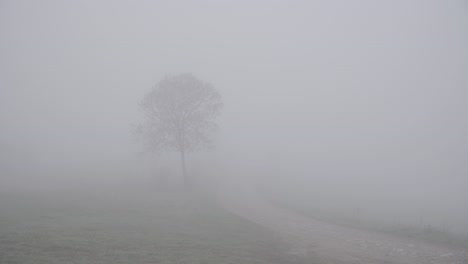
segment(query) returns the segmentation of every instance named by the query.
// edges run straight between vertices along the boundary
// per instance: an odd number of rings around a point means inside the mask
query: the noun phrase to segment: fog
[[[212,150],[188,154],[188,167],[195,174],[206,175],[219,186],[221,182],[243,181],[262,190],[273,200],[289,201],[321,210],[344,215],[360,211],[365,218],[391,223],[415,225],[430,225],[453,232],[468,234],[468,48],[468,5],[466,1],[407,0],[387,1],[1,1],[0,8],[0,188],[3,192],[101,187],[111,188],[123,183],[144,186],[161,167],[167,168],[175,178],[180,174],[176,153],[164,153],[160,156],[143,156],[132,131],[143,119],[138,105],[144,94],[166,75],[189,72],[211,83],[223,95],[224,107]]]

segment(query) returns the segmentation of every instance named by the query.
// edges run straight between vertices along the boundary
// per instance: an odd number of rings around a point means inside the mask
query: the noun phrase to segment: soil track
[[[306,258],[313,263],[326,264],[410,264],[468,264],[468,250],[450,248],[418,241],[414,241],[385,234],[354,229],[323,222],[304,217],[285,209],[274,206],[255,192],[248,184],[230,183],[228,188],[222,188],[220,196],[222,203],[226,209],[236,214],[268,228],[280,235],[291,247],[291,253]]]

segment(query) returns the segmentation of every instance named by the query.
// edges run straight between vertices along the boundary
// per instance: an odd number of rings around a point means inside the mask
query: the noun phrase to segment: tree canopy
[[[223,105],[221,96],[215,88],[209,83],[200,80],[188,73],[172,76],[168,76],[163,79],[148,93],[144,97],[140,105],[145,114],[145,123],[140,126],[138,131],[142,139],[147,150],[153,152],[158,152],[166,150],[175,150],[181,153],[182,166],[184,177],[187,177],[185,166],[185,152],[192,151],[208,146],[210,142],[210,136],[217,127],[214,119],[218,116]]]

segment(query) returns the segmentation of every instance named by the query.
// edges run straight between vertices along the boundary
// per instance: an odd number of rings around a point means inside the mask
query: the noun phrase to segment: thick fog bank
[[[213,151],[188,154],[188,169],[213,188],[228,178],[263,186],[277,198],[305,204],[311,208],[345,213],[358,211],[369,218],[405,224],[430,224],[456,232],[468,232],[468,105],[468,6],[465,1],[409,0],[385,1],[206,1],[1,1],[0,6],[0,164],[0,184],[2,190],[60,189],[123,186],[149,186],[158,184],[157,175],[166,173],[180,183],[178,153],[163,153],[159,156],[144,156],[131,131],[143,120],[138,104],[144,95],[167,74],[190,72],[211,83],[222,95],[225,107],[220,119]]]

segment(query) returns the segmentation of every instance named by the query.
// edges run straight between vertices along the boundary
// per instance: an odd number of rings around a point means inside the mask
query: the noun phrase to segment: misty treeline
[[[210,83],[203,81],[188,73],[171,76],[167,76],[153,87],[151,91],[146,94],[140,104],[145,116],[145,122],[137,127],[136,134],[138,138],[147,152],[161,154],[163,151],[174,150],[180,153],[181,166],[185,187],[189,187],[192,183],[186,168],[186,156],[187,152],[193,151],[203,148],[209,147],[211,143],[210,137],[217,127],[215,120],[220,113],[223,106],[221,95]]]

